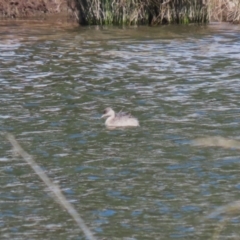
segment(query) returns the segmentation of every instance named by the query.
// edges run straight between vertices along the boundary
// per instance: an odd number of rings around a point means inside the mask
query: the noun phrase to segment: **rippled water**
[[[11,132],[27,152],[33,155],[38,163],[55,183],[59,184],[64,194],[75,207],[98,239],[210,239],[222,218],[206,219],[207,215],[216,208],[240,199],[240,169],[239,148],[206,147],[193,145],[191,140],[211,136],[239,140],[240,93],[240,27],[228,25],[143,27],[133,28],[64,28],[34,24],[2,22],[0,30],[0,130]],[[44,185],[24,160],[14,154],[8,141],[3,138],[0,149],[1,192],[0,233],[1,239],[85,239],[83,233],[77,229],[75,223],[50,196]],[[141,128],[107,130],[100,118],[104,108],[109,106],[117,110],[129,111],[140,120]],[[222,239],[232,239],[240,234],[238,217],[231,217],[220,234]]]

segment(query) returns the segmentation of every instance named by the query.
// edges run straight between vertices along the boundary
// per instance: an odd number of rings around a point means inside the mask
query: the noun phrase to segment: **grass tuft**
[[[181,23],[185,24],[198,22],[199,23],[207,23],[209,18],[208,15],[207,7],[202,0],[142,0],[76,0],[79,7],[80,24],[112,25],[121,25],[123,24],[130,25],[147,24],[154,25],[172,23]]]

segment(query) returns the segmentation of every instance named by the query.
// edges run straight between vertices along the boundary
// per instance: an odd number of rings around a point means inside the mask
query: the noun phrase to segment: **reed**
[[[63,13],[69,15],[69,12],[81,25],[135,25],[146,24],[153,25],[177,23],[177,24],[200,23],[206,23],[213,20],[216,21],[225,21],[235,23],[240,23],[240,0],[53,0],[10,0],[0,0],[0,17],[16,18],[20,17],[39,16],[44,16],[48,14]]]
[[[106,25],[120,25],[124,24],[133,25],[140,23],[148,23],[148,16],[146,16],[146,8],[145,4],[146,0],[145,1],[135,0],[76,0],[76,5],[79,11],[79,22],[82,24]]]
[[[232,219],[239,216],[240,208],[240,201],[237,201],[230,203],[222,207],[220,207],[206,217],[211,218],[217,218],[220,214],[222,218],[221,222],[218,223],[215,229],[211,239],[214,240],[222,239],[220,238],[221,234],[226,227],[227,229],[227,223],[231,222],[231,218]],[[236,239],[238,239],[237,237]]]
[[[80,216],[73,206],[66,198],[62,193],[62,192],[59,186],[51,181],[51,179],[47,176],[45,172],[37,163],[34,158],[23,149],[13,135],[12,135],[8,133],[0,132],[0,136],[4,136],[5,135],[7,140],[10,142],[13,148],[14,153],[17,154],[23,158],[26,162],[39,177],[45,184],[50,192],[55,201],[60,204],[64,211],[65,209],[69,214],[75,221],[78,226],[83,232],[86,237],[86,239],[92,240],[96,240],[96,239],[91,231],[86,225],[84,221]]]
[[[206,23],[209,19],[207,6],[203,0],[75,0],[79,10],[79,23],[84,24],[110,25],[112,24],[117,25],[128,24],[126,25],[146,24],[155,25],[167,23]]]
[[[200,0],[177,0],[173,1],[165,1],[161,3],[158,2],[158,16],[154,16],[161,21],[153,21],[152,24],[173,23],[181,23],[185,24],[192,23],[203,23],[208,22],[207,6],[206,6],[204,1]]]
[[[214,21],[218,21],[223,22],[221,21],[236,23],[240,24],[240,1],[238,0],[209,0],[208,4],[208,8],[211,16],[211,19]]]

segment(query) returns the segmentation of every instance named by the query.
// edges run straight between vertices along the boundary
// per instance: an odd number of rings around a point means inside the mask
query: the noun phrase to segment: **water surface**
[[[193,145],[192,140],[209,136],[239,140],[240,64],[240,26],[223,25],[103,28],[97,27],[62,28],[41,24],[26,24],[22,22],[2,22],[0,30],[0,130],[12,133],[27,152],[31,154],[52,180],[59,185],[67,198],[74,206],[98,239],[209,239],[222,218],[206,219],[207,215],[217,208],[240,199],[240,169],[239,148],[207,147]],[[77,229],[75,223],[59,205],[55,203],[38,177],[26,163],[12,152],[10,144],[3,137],[0,150],[1,191],[0,232],[1,239],[85,239],[83,233]],[[107,130],[104,125],[104,121],[100,119],[103,109],[110,106],[116,110],[130,111],[140,122],[141,128]],[[239,235],[239,217],[232,217],[221,233],[222,240]]]

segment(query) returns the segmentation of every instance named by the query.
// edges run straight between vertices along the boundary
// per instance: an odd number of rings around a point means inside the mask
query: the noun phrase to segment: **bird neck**
[[[106,123],[107,124],[111,122],[115,117],[115,112],[112,113],[114,114],[112,114],[107,118]]]

